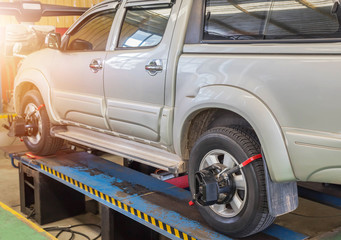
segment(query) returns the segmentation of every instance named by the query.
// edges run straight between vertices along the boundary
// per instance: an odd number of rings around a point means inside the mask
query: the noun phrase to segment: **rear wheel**
[[[36,125],[37,127],[36,131],[29,132],[29,136],[23,138],[24,142],[29,150],[33,153],[39,155],[49,155],[53,154],[57,151],[62,147],[64,140],[50,136],[50,121],[40,93],[36,90],[31,90],[26,92],[23,98],[21,107],[19,115],[24,116],[27,123]]]
[[[274,217],[270,215],[268,209],[264,171],[264,167],[261,160],[257,160],[231,176],[236,186],[236,189],[230,201],[225,204],[215,204],[210,206],[204,207],[197,204],[199,210],[202,215],[209,224],[218,231],[233,237],[239,238],[254,234],[266,228],[274,221]],[[203,134],[197,141],[191,151],[189,165],[189,178],[191,191],[194,192],[194,188],[195,173],[215,163],[220,163],[224,165],[228,168],[231,168],[251,157],[260,153],[260,146],[250,134],[238,129],[219,127],[210,130]]]

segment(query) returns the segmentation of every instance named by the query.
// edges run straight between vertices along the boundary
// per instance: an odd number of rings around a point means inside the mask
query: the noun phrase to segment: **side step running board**
[[[78,127],[68,126],[67,129],[54,128],[51,132],[53,136],[93,148],[116,155],[136,161],[177,174],[185,171],[185,165],[183,160],[177,155],[155,147],[121,138],[98,132],[96,132]]]

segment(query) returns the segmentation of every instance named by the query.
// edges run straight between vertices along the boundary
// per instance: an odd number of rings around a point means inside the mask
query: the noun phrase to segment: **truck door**
[[[66,35],[62,41],[65,46],[65,50],[56,52],[53,60],[56,66],[51,75],[52,98],[54,109],[63,121],[79,123],[99,128],[106,129],[108,128],[105,117],[105,111],[103,85],[103,64],[106,54],[107,41],[116,13],[115,5],[111,8],[107,7],[94,9],[93,11],[82,17],[79,21]]]
[[[104,69],[104,89],[107,107],[107,118],[111,129],[115,132],[156,142],[159,141],[160,123],[161,114],[164,106],[165,90],[165,79],[167,68],[167,58],[173,30],[175,25],[176,17],[170,18],[175,14],[173,10],[173,4],[169,3],[170,1],[160,4],[160,1],[146,1],[142,2],[128,0],[122,13],[122,23],[117,31],[117,37],[113,41],[112,51],[108,52]]]

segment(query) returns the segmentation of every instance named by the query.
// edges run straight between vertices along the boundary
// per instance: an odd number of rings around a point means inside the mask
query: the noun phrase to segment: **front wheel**
[[[63,140],[58,138],[52,137],[50,134],[50,122],[44,103],[40,94],[37,90],[31,90],[26,92],[22,100],[21,108],[19,113],[21,116],[25,116],[25,119],[27,123],[36,125],[37,127],[34,131],[27,133],[30,135],[23,138],[24,142],[29,150],[33,153],[39,155],[49,155],[53,154],[61,148],[63,144]]]
[[[200,213],[211,226],[218,231],[235,238],[245,237],[256,233],[266,228],[274,221],[274,217],[270,215],[268,210],[264,170],[264,166],[260,159],[231,175],[235,185],[235,190],[228,203],[220,204],[216,204],[204,207],[197,204]],[[191,191],[194,193],[195,187],[195,173],[215,163],[220,163],[224,165],[228,168],[231,168],[251,157],[260,153],[260,145],[250,134],[242,130],[224,127],[218,127],[210,130],[203,134],[197,141],[191,151],[189,163],[189,178]]]

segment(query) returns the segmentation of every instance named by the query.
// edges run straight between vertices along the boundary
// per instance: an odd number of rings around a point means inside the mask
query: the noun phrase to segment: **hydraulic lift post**
[[[52,179],[44,174],[29,167],[19,162],[19,173],[20,195],[20,202],[21,212],[35,219],[38,224],[43,225],[63,219],[81,214],[85,212],[85,196],[74,189],[70,188],[59,182]]]

